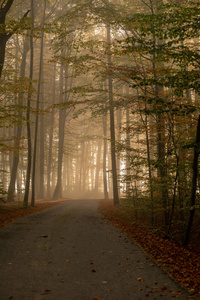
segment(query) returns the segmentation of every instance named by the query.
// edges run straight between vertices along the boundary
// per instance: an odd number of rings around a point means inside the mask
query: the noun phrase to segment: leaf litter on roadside
[[[152,232],[145,228],[135,224],[127,218],[127,214],[123,214],[122,211],[123,209],[118,206],[114,206],[111,202],[107,201],[101,201],[99,208],[100,212],[109,220],[132,238],[152,257],[154,261],[164,269],[176,280],[192,294],[199,295],[200,297],[200,255],[170,240],[161,237]],[[138,278],[138,281],[142,281],[142,278]]]

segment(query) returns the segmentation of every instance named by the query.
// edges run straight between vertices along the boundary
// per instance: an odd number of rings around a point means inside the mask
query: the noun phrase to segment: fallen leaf
[[[94,269],[92,269],[91,272],[96,272],[96,270]]]
[[[144,279],[140,277],[138,278],[137,279],[137,280],[142,282],[143,280],[144,282]]]

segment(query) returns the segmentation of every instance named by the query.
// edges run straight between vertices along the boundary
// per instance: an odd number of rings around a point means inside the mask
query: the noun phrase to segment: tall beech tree
[[[31,205],[34,206],[35,204],[35,177],[36,165],[37,147],[38,131],[39,111],[40,94],[41,90],[41,82],[43,75],[43,64],[44,44],[44,24],[45,20],[46,4],[46,0],[44,0],[44,4],[42,20],[41,28],[42,26],[41,39],[40,55],[39,70],[38,82],[37,97],[36,110],[35,129],[34,143],[33,158],[32,178],[32,190]],[[42,180],[42,184],[44,180],[43,177],[44,176],[40,177],[40,183]],[[43,169],[43,165],[41,165],[41,169]],[[42,199],[44,195],[42,193]],[[40,150],[40,154],[41,156],[41,152]],[[43,128],[40,129],[43,130]]]
[[[33,41],[34,21],[34,4],[33,0],[31,0],[31,16],[32,24],[31,22],[32,27],[30,33],[30,66],[29,81],[30,79],[28,94],[27,99],[27,103],[26,122],[27,131],[28,149],[27,167],[26,176],[26,180],[25,189],[24,200],[23,204],[26,208],[28,205],[29,193],[31,174],[32,152],[31,132],[30,119],[31,98],[32,96],[33,90],[32,82],[33,78],[33,74],[34,60],[33,62],[34,56],[34,48]],[[32,200],[32,206],[34,206],[34,202]]]
[[[51,177],[52,171],[52,158],[53,152],[52,148],[53,144],[53,138],[55,115],[55,110],[53,106],[54,106],[56,94],[56,64],[54,64],[53,73],[53,78],[52,97],[52,111],[50,119],[49,139],[48,152],[48,156],[47,175],[47,192],[46,196],[47,198],[51,198],[51,191],[52,175]]]
[[[112,69],[111,52],[111,43],[110,28],[110,24],[106,24],[107,32],[107,47],[108,47],[107,51],[108,71],[109,75],[108,80],[108,84],[109,102],[110,122],[110,126],[111,146],[111,155],[112,167],[113,187],[113,191],[114,203],[115,205],[119,204],[118,185],[117,171],[116,158],[116,149],[115,130],[114,107],[113,96],[113,86],[111,74],[112,74],[111,67]]]
[[[60,100],[59,117],[59,126],[58,145],[58,155],[57,174],[57,181],[55,189],[53,194],[52,199],[55,199],[62,198],[62,175],[63,157],[64,137],[65,131],[66,111],[65,107],[62,106],[63,101],[63,97],[64,77],[64,67],[62,63],[60,65],[60,75],[59,79],[60,83],[60,97],[59,102]]]

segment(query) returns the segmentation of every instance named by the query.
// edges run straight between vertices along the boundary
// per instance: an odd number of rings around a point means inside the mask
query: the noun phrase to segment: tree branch
[[[20,27],[20,25],[22,25],[27,16],[30,11],[29,9],[24,15],[16,26],[11,33],[7,34],[6,42]]]
[[[8,0],[5,6],[4,7],[1,7],[0,12],[0,24],[4,24],[5,22],[5,18],[12,5],[14,0]],[[3,6],[3,2],[2,5]]]

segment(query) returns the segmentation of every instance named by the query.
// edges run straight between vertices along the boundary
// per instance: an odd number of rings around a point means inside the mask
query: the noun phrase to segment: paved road
[[[188,299],[188,295],[146,256],[137,245],[117,228],[107,223],[98,211],[98,200],[74,200],[62,203],[52,208],[18,220],[0,229],[0,300],[8,299],[19,300],[25,299],[30,300],[114,300],[165,299]]]

